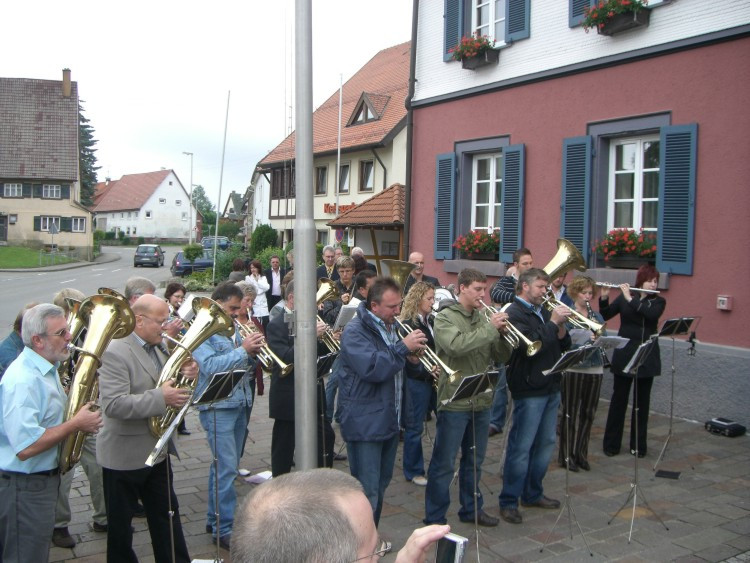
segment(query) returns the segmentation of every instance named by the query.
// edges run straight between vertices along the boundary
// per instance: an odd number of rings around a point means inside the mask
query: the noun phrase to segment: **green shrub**
[[[201,244],[189,244],[183,247],[183,251],[185,259],[192,263],[195,259],[200,258],[203,254],[203,248]]]
[[[127,236],[123,236],[125,237],[121,237],[121,244],[126,246],[131,244],[131,238]]]
[[[233,240],[237,237],[241,227],[240,223],[232,221],[227,221],[219,224],[218,233],[219,236],[226,236],[228,239]]]
[[[104,239],[106,234],[104,231],[98,229],[94,231],[93,236],[94,240],[97,241]]]
[[[183,283],[185,286],[188,292],[193,291],[212,291],[214,287],[212,283],[212,270],[210,268],[201,272],[194,272],[185,278]]]
[[[145,238],[141,236],[140,235],[137,239],[137,244],[140,245],[145,243]]]
[[[216,281],[218,282],[226,280],[232,270],[232,263],[237,258],[241,258],[244,260],[248,260],[249,256],[243,251],[241,246],[237,245],[233,245],[226,251],[219,252],[216,258]]]
[[[270,268],[270,262],[271,256],[276,255],[281,258],[285,255],[283,248],[273,247],[268,247],[263,250],[255,255],[253,255],[253,259],[260,261],[262,265],[264,270]]]
[[[260,225],[253,231],[251,239],[249,251],[252,256],[256,257],[265,249],[276,245],[278,238],[278,232],[269,225]],[[281,252],[281,249],[277,249],[277,252]]]
[[[106,240],[112,241],[110,240],[115,240],[116,236],[116,232],[114,231],[109,231],[105,233],[104,238]]]

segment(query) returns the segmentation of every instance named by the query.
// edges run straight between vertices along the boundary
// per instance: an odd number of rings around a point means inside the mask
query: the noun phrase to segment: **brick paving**
[[[750,437],[729,438],[708,434],[701,424],[679,420],[674,421],[674,435],[658,469],[680,473],[678,480],[656,477],[652,469],[669,429],[667,417],[651,414],[648,455],[639,462],[638,500],[634,511],[632,500],[613,518],[628,496],[634,472],[634,458],[626,453],[608,459],[601,452],[601,441],[608,403],[601,400],[592,434],[590,461],[591,472],[570,473],[570,501],[591,550],[591,557],[576,524],[570,522],[565,511],[550,536],[560,511],[521,508],[524,524],[513,525],[502,522],[497,528],[481,528],[477,541],[472,525],[458,522],[457,486],[451,489],[452,502],[448,518],[454,532],[471,539],[465,561],[501,562],[552,561],[676,561],[683,562],[722,561],[737,562],[750,561]],[[175,487],[179,499],[185,533],[192,558],[210,559],[216,553],[209,534],[204,533],[210,452],[195,413],[188,414],[189,435],[177,439],[181,460],[174,460]],[[392,541],[396,549],[402,546],[412,530],[422,524],[425,489],[404,481],[400,448],[392,481],[387,491],[380,526],[381,536]],[[81,563],[104,562],[106,535],[90,530],[91,505],[86,475],[78,468],[71,493],[73,518],[69,529],[78,542],[74,549],[51,548],[49,562],[67,561]],[[257,399],[252,415],[250,434],[241,466],[254,473],[270,469],[271,422],[268,418],[268,404],[266,395]],[[500,474],[505,433],[490,439],[481,484],[487,513],[499,516],[497,497],[502,481]],[[153,562],[150,540],[145,519],[135,519],[135,551],[143,563]],[[564,500],[565,472],[556,465],[556,453],[544,483],[547,496]],[[425,455],[429,460],[436,422],[427,423],[424,437]],[[235,485],[240,496],[244,496],[253,486],[238,478]],[[643,496],[669,529],[668,532],[642,502]],[[337,468],[348,472],[347,462],[335,462]],[[634,513],[632,539],[627,541]],[[392,553],[383,560],[395,560]],[[225,561],[229,561],[228,553],[222,552]]]

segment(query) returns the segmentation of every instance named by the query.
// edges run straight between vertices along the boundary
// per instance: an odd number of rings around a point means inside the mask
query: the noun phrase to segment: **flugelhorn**
[[[418,358],[421,363],[430,374],[433,374],[436,368],[445,372],[448,377],[449,382],[453,383],[460,374],[460,370],[453,370],[439,358],[435,352],[426,345],[424,348],[416,353]],[[399,328],[399,335],[402,339],[407,335],[413,332],[412,328],[396,318],[395,320]],[[434,380],[433,386],[437,386],[437,380]]]
[[[281,377],[287,376],[293,369],[293,364],[287,364],[275,354],[264,340],[262,347],[257,353],[257,357],[261,364],[263,371],[270,372],[273,368],[274,364],[278,365]],[[243,340],[252,334],[259,333],[257,328],[250,319],[246,325],[236,321],[238,331]],[[252,317],[248,308],[248,320]]]
[[[603,335],[606,326],[588,318],[577,311],[573,308],[566,305],[556,298],[550,289],[543,299],[543,304],[550,312],[557,307],[562,306],[570,310],[570,315],[567,319],[568,323],[572,324],[575,328],[580,329],[589,330],[594,333],[597,337]]]
[[[63,420],[68,421],[82,408],[88,403],[97,399],[99,392],[97,369],[100,368],[102,355],[112,339],[121,338],[130,334],[135,326],[135,317],[128,303],[121,295],[99,294],[84,299],[77,312],[87,330],[85,341],[79,350],[79,354],[70,388]],[[62,473],[69,471],[80,459],[86,433],[78,431],[68,436],[61,445],[59,460],[59,466]]]
[[[518,349],[522,342],[526,347],[526,355],[529,357],[533,356],[540,351],[542,344],[540,341],[531,341],[519,330],[506,319],[506,323],[507,331],[501,334],[505,341],[514,349]],[[480,299],[480,303],[484,309],[486,320],[490,322],[490,316],[498,312],[497,308],[488,305]],[[505,307],[500,310],[504,312]],[[506,307],[510,305],[509,303]]]

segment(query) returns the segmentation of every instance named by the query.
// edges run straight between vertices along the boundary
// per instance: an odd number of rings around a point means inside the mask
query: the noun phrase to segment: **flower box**
[[[460,256],[464,259],[471,260],[498,261],[499,261],[499,253],[495,252],[490,252],[468,253],[462,252]]]
[[[617,269],[638,269],[643,265],[649,263],[649,259],[632,255],[626,255],[611,256],[605,263],[606,267]]]
[[[642,9],[636,12],[627,12],[616,14],[606,23],[601,27],[597,27],[597,32],[601,35],[610,36],[632,29],[639,27],[644,27],[649,25],[650,17],[650,9]]]
[[[490,49],[479,54],[473,57],[462,59],[462,68],[465,69],[473,70],[492,64],[497,64],[499,59],[499,50],[494,49]]]

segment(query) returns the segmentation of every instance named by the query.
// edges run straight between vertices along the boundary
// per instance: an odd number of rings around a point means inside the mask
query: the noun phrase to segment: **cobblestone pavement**
[[[524,521],[520,526],[501,522],[497,528],[481,528],[477,539],[472,525],[458,522],[457,486],[451,488],[452,503],[447,516],[454,532],[471,539],[465,562],[582,561],[750,561],[750,437],[728,438],[707,433],[702,424],[675,419],[674,434],[658,470],[680,473],[678,479],[655,477],[653,466],[669,431],[669,418],[653,414],[650,419],[648,455],[639,462],[637,503],[626,502],[634,475],[634,458],[624,453],[610,458],[601,453],[601,441],[608,403],[601,401],[591,439],[590,472],[569,473],[569,499],[593,557],[589,553],[578,527],[568,519],[568,512],[521,508]],[[187,424],[193,435],[177,438],[181,459],[174,461],[175,488],[179,499],[184,530],[192,558],[210,559],[216,553],[209,534],[204,533],[210,452],[195,413],[189,413]],[[420,526],[424,513],[424,488],[405,481],[402,473],[400,448],[392,481],[387,490],[379,534],[394,543],[394,552],[401,547],[413,529]],[[107,535],[90,530],[91,504],[86,476],[78,467],[71,494],[73,520],[69,528],[78,543],[72,550],[52,546],[49,561],[104,562]],[[257,398],[250,426],[250,434],[241,466],[253,473],[270,469],[271,422],[268,418],[268,395]],[[499,515],[497,497],[501,488],[501,462],[506,433],[490,438],[481,483],[487,513]],[[556,465],[556,453],[544,483],[546,496],[565,500],[565,471]],[[135,519],[134,549],[142,562],[153,562],[150,540],[145,519]],[[424,439],[425,457],[429,460],[435,420],[426,424]],[[253,487],[238,477],[235,486],[242,497]],[[335,462],[337,468],[348,472],[347,462]],[[222,552],[225,561],[229,560],[228,553]],[[394,553],[384,559],[394,561]],[[629,540],[632,517],[632,536]]]

